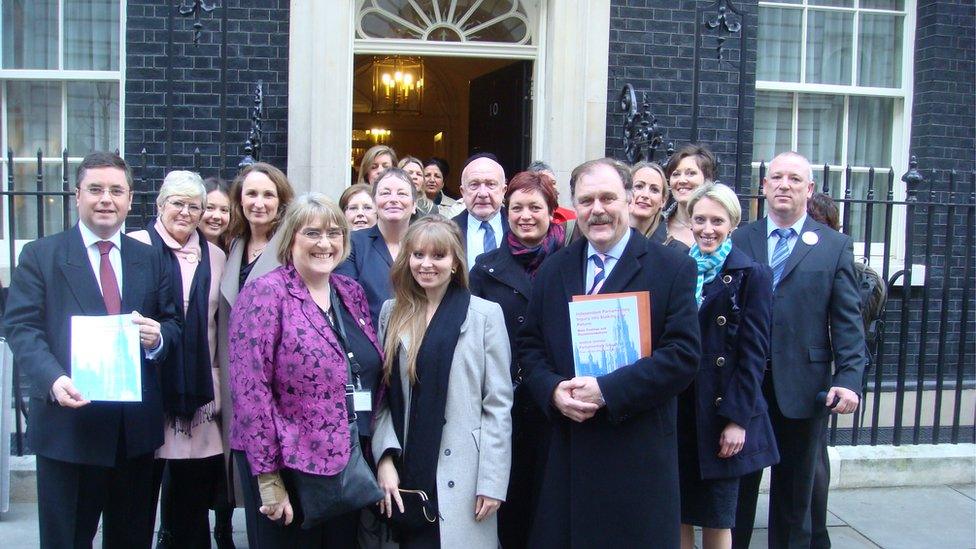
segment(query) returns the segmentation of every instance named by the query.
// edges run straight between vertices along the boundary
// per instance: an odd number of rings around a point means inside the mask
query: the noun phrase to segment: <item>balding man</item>
[[[460,189],[466,210],[453,218],[461,230],[466,254],[467,268],[471,270],[477,257],[486,252],[494,250],[509,231],[506,211],[503,207],[503,200],[506,188],[506,180],[503,168],[493,154],[479,154],[468,159],[461,174]]]
[[[582,237],[547,259],[535,276],[523,326],[518,336],[518,360],[525,373],[524,384],[532,400],[546,415],[551,440],[528,548],[595,547],[679,547],[680,516],[676,434],[676,396],[690,384],[698,367],[700,348],[695,286],[695,262],[682,253],[648,241],[630,227],[629,212],[632,184],[628,167],[605,157],[581,164],[571,174],[570,187]],[[568,304],[577,295],[648,291],[650,296],[652,353],[601,377],[576,376]]]
[[[853,262],[852,238],[832,230],[807,216],[807,201],[815,189],[809,160],[794,152],[781,153],[770,162],[763,186],[769,215],[732,233],[733,243],[757,261],[769,264],[773,272],[774,301],[771,346],[763,388],[782,461],[772,468],[769,511],[769,547],[829,547],[825,524],[812,524],[811,509],[816,465],[825,451],[825,433],[829,412],[847,414],[857,409],[864,362],[864,340]],[[761,472],[742,478],[733,547],[749,547]],[[823,533],[815,539],[813,532]]]

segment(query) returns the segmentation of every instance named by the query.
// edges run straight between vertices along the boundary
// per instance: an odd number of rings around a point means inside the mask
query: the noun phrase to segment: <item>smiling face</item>
[[[483,221],[488,220],[501,208],[506,188],[504,171],[500,164],[488,158],[478,158],[466,166],[461,177],[461,192],[466,209],[478,219]]]
[[[386,223],[394,223],[404,221],[408,221],[415,211],[415,206],[411,187],[412,183],[408,183],[400,178],[393,175],[389,175],[376,183],[375,198],[378,218]]]
[[[728,211],[718,202],[706,196],[697,201],[691,214],[692,232],[701,252],[705,254],[714,253],[724,242],[733,229]]]
[[[344,234],[342,228],[332,227],[321,221],[312,221],[303,225],[295,236],[291,251],[291,260],[296,270],[305,282],[318,281],[328,277],[339,263],[339,259],[343,256]]]
[[[209,241],[215,242],[226,229],[229,223],[230,217],[230,206],[228,196],[220,190],[214,190],[207,194],[207,205],[203,213],[200,226],[201,230]]]
[[[428,198],[434,200],[444,187],[444,178],[443,174],[438,166],[433,164],[424,167],[424,178],[423,191]]]
[[[265,174],[254,170],[243,181],[241,193],[241,203],[244,216],[252,228],[252,233],[254,227],[270,225],[276,217],[278,212],[279,200],[276,187],[272,180]]]
[[[377,220],[376,209],[372,198],[368,192],[364,191],[351,196],[347,204],[344,213],[346,219],[349,224],[350,229],[354,231],[369,228],[375,225]]]
[[[781,226],[789,226],[796,222],[806,211],[808,199],[813,195],[814,186],[809,163],[801,156],[793,154],[784,154],[774,158],[770,165],[764,181],[764,192],[770,216]]]
[[[677,167],[672,173],[670,177],[670,182],[671,192],[675,200],[681,204],[685,204],[691,196],[695,189],[705,182],[703,173],[699,167],[696,156],[687,156],[680,161]]]
[[[508,203],[508,219],[510,227],[515,237],[527,247],[534,247],[540,244],[546,235],[552,220],[552,212],[549,211],[545,198],[539,190],[526,190],[520,189],[510,195]]]
[[[630,215],[637,220],[647,220],[659,215],[664,203],[664,181],[660,174],[653,169],[644,167],[638,170],[633,177],[633,196],[630,208]]]
[[[367,183],[374,184],[375,180],[379,173],[393,166],[393,158],[388,154],[384,153],[376,156],[367,168],[367,173],[365,179]]]
[[[76,200],[80,221],[100,238],[108,238],[120,229],[131,207],[132,195],[123,169],[113,167],[87,168],[76,190]]]
[[[195,231],[201,220],[203,209],[201,199],[175,195],[166,199],[159,213],[159,217],[166,231],[176,240],[182,244],[186,243],[190,235]]]
[[[458,262],[450,253],[445,253],[439,250],[435,250],[432,245],[418,247],[410,251],[409,265],[410,271],[415,281],[429,295],[444,288],[450,283],[453,269],[457,268]]]
[[[629,228],[630,223],[627,194],[620,176],[612,167],[602,164],[597,164],[588,171],[580,175],[575,186],[574,203],[578,218],[578,225],[586,238],[598,251],[607,252],[615,245]]]

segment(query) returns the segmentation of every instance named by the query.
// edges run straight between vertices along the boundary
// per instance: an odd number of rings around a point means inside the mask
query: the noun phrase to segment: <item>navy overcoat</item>
[[[547,260],[536,277],[524,325],[518,336],[519,359],[533,400],[549,416],[551,443],[529,547],[678,547],[680,518],[675,427],[676,395],[688,386],[697,370],[700,354],[697,309],[694,296],[696,270],[694,261],[683,253],[649,242],[632,229],[629,242],[600,292],[646,291],[650,292],[652,355],[597,379],[607,405],[582,424],[563,417],[550,403],[557,383],[575,377],[568,305],[574,295],[583,294],[586,240],[580,238]]]

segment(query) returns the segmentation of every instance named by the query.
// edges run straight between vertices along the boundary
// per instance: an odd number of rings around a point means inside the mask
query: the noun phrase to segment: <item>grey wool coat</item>
[[[243,256],[246,252],[246,240],[239,238],[232,243],[220,284],[217,336],[217,354],[218,364],[213,366],[219,369],[219,384],[222,444],[223,444],[230,502],[237,507],[243,507],[244,501],[240,481],[237,477],[236,468],[231,458],[231,450],[229,441],[231,425],[233,420],[233,400],[230,392],[228,371],[229,357],[229,321],[232,309],[240,292],[239,281],[240,270],[246,263]],[[277,258],[277,250],[282,234],[276,233],[271,238],[246,279],[246,284],[273,270],[281,265]]]
[[[451,365],[445,411],[446,422],[443,429],[436,472],[438,505],[442,520],[439,526],[441,547],[498,548],[497,527],[497,514],[480,523],[475,521],[475,504],[478,494],[504,501],[508,487],[511,459],[511,411],[513,392],[510,376],[511,353],[502,310],[497,304],[472,296],[466,317],[463,321]],[[372,441],[373,455],[380,456],[389,450],[401,451],[403,444],[396,436],[388,407],[383,401],[377,410]],[[379,327],[380,340],[384,342],[394,300],[385,302],[380,314]],[[405,403],[410,401],[410,384],[407,375],[406,352],[400,352],[399,357]],[[401,350],[405,349],[406,338],[400,337]]]

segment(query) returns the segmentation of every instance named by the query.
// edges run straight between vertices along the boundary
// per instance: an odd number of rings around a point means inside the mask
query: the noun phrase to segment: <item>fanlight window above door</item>
[[[523,45],[534,45],[528,8],[534,8],[524,4],[535,4],[518,0],[362,0],[357,19],[357,39],[401,39],[448,42],[487,42]]]

